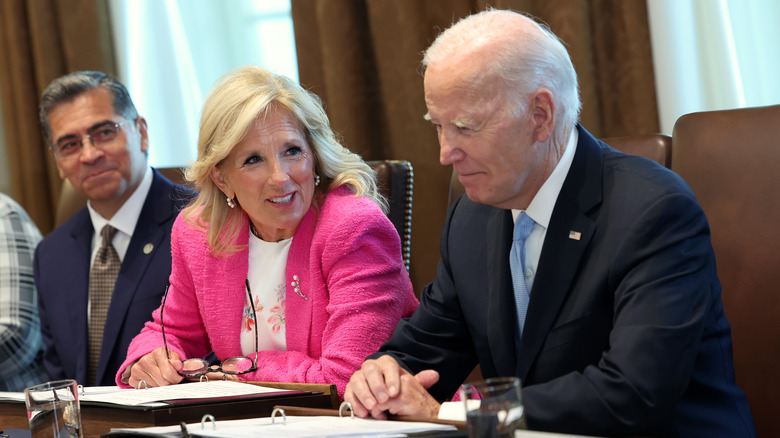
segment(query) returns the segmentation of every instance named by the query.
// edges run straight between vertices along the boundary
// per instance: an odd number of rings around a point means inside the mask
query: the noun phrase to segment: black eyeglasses
[[[207,361],[201,358],[195,358],[187,359],[182,362],[183,366],[181,371],[177,371],[179,375],[190,378],[205,376],[209,373],[214,372],[221,372],[226,375],[236,375],[248,373],[257,370],[256,364],[257,352],[259,348],[258,342],[257,321],[253,299],[248,280],[245,280],[246,290],[248,294],[254,322],[255,358],[254,360],[246,356],[236,356],[225,359],[217,368],[212,368]],[[165,290],[160,310],[160,322],[165,351],[168,359],[170,359],[170,353],[168,349],[165,334],[163,319],[163,312],[169,286],[168,284]]]
[[[111,143],[117,138],[122,126],[129,122],[126,120],[119,123],[108,121],[93,126],[86,131],[86,136],[94,147],[102,147]],[[52,147],[55,153],[62,158],[67,158],[78,155],[82,149],[84,139],[74,135],[69,135],[59,139]]]

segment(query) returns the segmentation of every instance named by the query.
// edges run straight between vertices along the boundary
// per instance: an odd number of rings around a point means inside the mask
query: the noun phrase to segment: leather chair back
[[[367,163],[375,170],[379,191],[387,199],[389,207],[388,216],[398,232],[401,239],[403,258],[408,272],[410,268],[411,244],[411,222],[413,191],[413,170],[411,165],[408,161],[390,160],[380,160]],[[86,205],[86,199],[76,192],[68,180],[64,180],[62,185],[55,218],[57,227],[63,223]],[[176,167],[156,169],[175,184],[188,185],[183,176],[184,168]]]
[[[627,136],[604,138],[603,141],[612,147],[620,151],[628,154],[641,156],[650,159],[667,168],[671,168],[672,150],[672,137],[662,134],[648,134],[644,135]]]
[[[777,399],[780,386],[780,330],[777,326],[780,315],[780,236],[777,226],[780,214],[780,105],[772,106],[687,114],[678,119],[673,130],[673,168],[691,187],[708,218],[722,291],[724,309],[732,328],[736,380],[747,396],[755,422],[758,437],[780,436],[780,415],[776,412],[780,404]]]
[[[655,161],[663,166],[671,168],[672,146],[672,137],[662,134],[649,134],[647,135],[627,136],[606,138],[602,140],[612,147],[625,153],[644,157]],[[450,187],[448,199],[448,208],[466,191],[457,178],[457,173],[453,170],[450,183]]]
[[[413,189],[414,177],[411,162],[399,160],[380,160],[378,161],[369,161],[368,164],[375,170],[379,191],[387,200],[389,207],[388,216],[398,232],[401,240],[403,258],[408,272],[410,268]]]

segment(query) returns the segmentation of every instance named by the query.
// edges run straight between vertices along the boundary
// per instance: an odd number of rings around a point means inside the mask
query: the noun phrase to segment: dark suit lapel
[[[543,246],[533,287],[519,354],[517,375],[524,380],[540,350],[546,336],[557,317],[559,310],[570,290],[584,253],[596,229],[595,223],[585,214],[601,202],[602,183],[601,179],[603,158],[597,147],[595,139],[579,126],[579,140],[576,152],[570,169],[555,205]]]
[[[76,360],[76,379],[80,381],[87,381],[88,357],[88,316],[87,312],[89,289],[89,275],[91,260],[91,245],[94,231],[88,211],[86,207],[77,213],[71,229],[69,235],[73,242],[70,247],[74,248],[75,253],[62,255],[68,259],[62,262],[68,274],[68,284],[63,286],[63,293],[59,294],[57,299],[61,301],[55,308],[64,309],[67,313],[68,322],[71,329],[73,344],[73,349]]]
[[[112,297],[104,331],[97,380],[101,381],[105,365],[110,358],[116,345],[116,340],[127,316],[134,297],[138,292],[141,281],[150,265],[157,250],[162,247],[163,239],[167,234],[167,228],[160,225],[177,214],[173,200],[173,186],[155,171],[151,187],[143,206],[127,251],[123,260]]]
[[[513,290],[511,280],[511,275],[508,262],[512,238],[513,222],[510,210],[495,209],[492,216],[486,224],[487,228],[487,279],[489,306],[489,312],[485,322],[487,329],[490,350],[496,370],[497,376],[508,376],[514,374],[516,361],[514,336],[514,326],[516,322]]]

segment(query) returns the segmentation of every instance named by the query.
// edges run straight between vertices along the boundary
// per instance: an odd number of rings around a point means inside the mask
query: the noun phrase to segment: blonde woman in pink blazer
[[[202,376],[257,381],[279,381],[335,384],[341,397],[352,373],[389,338],[399,320],[412,314],[418,303],[402,259],[399,235],[382,211],[386,204],[378,192],[372,169],[357,155],[342,147],[335,138],[319,98],[288,79],[257,67],[242,67],[219,80],[204,104],[199,137],[198,158],[185,175],[200,189],[197,198],[178,217],[172,231],[172,271],[164,302],[130,345],[126,360],[115,377],[118,385],[126,387],[167,385]],[[200,359],[213,351],[221,363],[211,366]]]

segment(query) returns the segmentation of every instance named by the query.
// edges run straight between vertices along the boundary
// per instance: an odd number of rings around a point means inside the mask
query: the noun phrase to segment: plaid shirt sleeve
[[[0,193],[0,371],[0,391],[20,391],[29,386],[48,380],[42,361],[43,346],[37,309],[37,296],[33,276],[33,261],[34,249],[42,237],[38,229],[23,209],[9,197]]]

